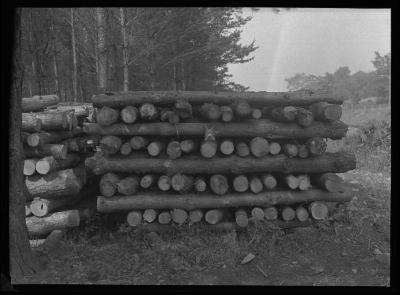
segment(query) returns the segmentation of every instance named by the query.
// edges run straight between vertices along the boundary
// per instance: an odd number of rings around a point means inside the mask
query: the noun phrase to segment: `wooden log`
[[[251,118],[252,117],[254,119],[261,119],[262,117],[262,111],[259,109],[256,108],[252,110]]]
[[[309,219],[309,214],[307,210],[302,206],[298,206],[295,211],[296,219],[302,222],[303,222]]]
[[[239,209],[235,211],[235,221],[238,226],[243,228],[248,226],[249,220],[246,211],[242,209]]]
[[[158,222],[161,224],[166,224],[170,223],[170,222],[172,219],[170,212],[166,211],[161,212],[158,216]]]
[[[145,189],[152,187],[155,182],[155,176],[152,174],[147,174],[143,176],[140,181],[140,186]]]
[[[258,221],[259,221],[263,220],[265,216],[264,211],[262,208],[258,207],[254,207],[251,212],[252,219]]]
[[[118,157],[109,157],[95,154],[94,157],[86,158],[85,164],[88,169],[92,170],[94,174],[99,175],[109,172],[144,173],[161,173],[169,174],[182,173],[189,174],[232,173],[236,174],[245,173],[271,172],[294,173],[322,173],[329,172],[342,173],[356,168],[356,159],[353,153],[341,151],[336,153],[326,153],[320,156],[312,157],[306,159],[290,158],[282,154],[273,157],[255,158],[250,157],[244,158],[235,156],[223,157],[218,157],[211,159],[206,159],[196,156],[189,156],[185,158],[180,158],[173,161],[167,158],[144,158],[136,156]]]
[[[35,112],[44,110],[46,107],[50,106],[55,105],[61,101],[57,95],[45,95],[41,96],[37,95],[32,97],[26,98],[22,98],[21,105],[21,111],[24,112]]]
[[[68,118],[67,114],[70,112],[42,112],[40,113],[32,113],[32,114],[35,118],[40,119],[42,124],[41,127],[42,130],[51,131],[70,130],[72,129],[68,122]]]
[[[325,121],[334,121],[339,120],[342,114],[342,108],[340,105],[330,104],[326,102],[319,102],[309,106],[309,110],[313,113],[316,119],[316,120]]]
[[[71,110],[67,111],[63,111],[66,113],[67,121],[67,126],[66,130],[71,130],[77,127],[78,123],[78,120],[75,114],[74,110]]]
[[[150,103],[145,103],[141,105],[139,109],[140,116],[143,120],[150,121],[155,120],[158,118],[159,114],[157,109],[155,105]]]
[[[203,177],[196,177],[194,181],[194,187],[197,192],[205,192],[207,188],[207,184]]]
[[[313,156],[318,156],[324,154],[326,150],[327,146],[327,145],[326,141],[322,138],[318,137],[315,137],[308,140],[307,139],[306,145],[309,151],[309,154]]]
[[[70,195],[78,194],[84,183],[81,176],[84,172],[84,168],[76,168],[74,169],[69,169],[57,171],[43,176],[41,175],[34,175],[26,177],[25,181],[28,191],[33,198],[37,197],[46,199],[62,197]]]
[[[269,115],[273,120],[280,122],[285,122],[287,123],[294,122],[296,118],[297,110],[295,107],[291,106],[287,106],[283,107],[280,107],[274,108],[270,110]]]
[[[162,191],[166,191],[170,190],[171,186],[171,181],[170,177],[166,175],[163,175],[159,177],[158,182],[158,188]]]
[[[206,140],[201,143],[200,149],[200,153],[204,158],[208,158],[208,159],[213,157],[216,155],[218,147],[218,143],[216,141],[212,140]]]
[[[228,191],[229,187],[228,181],[226,177],[223,175],[217,174],[215,174],[211,176],[209,181],[210,189],[215,193],[219,195],[223,195],[224,194]]]
[[[62,170],[76,167],[79,163],[81,159],[77,154],[73,154],[71,153],[66,155],[68,156],[64,159],[56,159],[52,156],[45,157],[37,161],[35,167],[36,171],[40,174],[44,175],[57,170]]]
[[[32,213],[30,209],[30,203],[32,202],[27,202],[25,205],[25,212],[26,216],[28,216],[32,215]]]
[[[224,216],[224,211],[220,209],[214,209],[207,211],[204,217],[206,222],[210,224],[216,224],[222,220]]]
[[[163,143],[159,141],[152,141],[147,147],[147,151],[149,155],[155,157],[161,154],[164,148],[164,143]]]
[[[189,153],[194,152],[197,148],[196,142],[195,141],[190,139],[187,139],[180,142],[180,147],[181,151],[185,153]]]
[[[180,142],[176,141],[170,141],[167,146],[166,152],[168,156],[172,159],[176,159],[180,157],[181,157],[182,153]]]
[[[44,217],[40,217],[32,216],[26,218],[26,223],[29,235],[32,236],[40,236],[48,234],[54,230],[65,229],[67,228],[78,227],[80,222],[80,216],[78,210],[69,210],[63,211],[53,213],[48,216]]]
[[[298,157],[302,158],[305,159],[303,158],[308,158],[309,156],[309,151],[306,145],[297,145],[298,155]]]
[[[23,173],[25,176],[29,176],[34,174],[36,171],[36,164],[39,159],[32,158],[30,159],[25,159],[24,162]]]
[[[345,192],[348,188],[341,177],[334,173],[326,173],[322,174],[319,174],[312,176],[312,182],[318,187],[322,189],[326,190],[330,192]]]
[[[240,99],[244,100],[251,104],[258,105],[274,105],[278,106],[287,105],[298,106],[309,105],[317,102],[324,101],[335,104],[343,104],[344,97],[333,96],[326,92],[320,91],[316,92],[305,90],[298,90],[300,91],[282,92],[236,92],[192,91],[143,91],[121,92],[110,92],[93,96],[92,101],[95,107],[106,105],[112,107],[121,107],[129,105],[139,105],[148,102],[160,105],[169,105],[175,103],[178,98],[183,98],[192,104],[201,104],[207,102],[212,102],[216,104],[227,105],[232,103]]]
[[[266,220],[274,220],[278,219],[278,209],[277,211],[276,207],[271,206],[264,209],[264,216]]]
[[[244,175],[237,175],[233,180],[233,189],[237,192],[244,192],[248,190],[249,188],[249,183],[248,178]]]
[[[87,117],[89,116],[91,111],[93,111],[93,105],[90,103],[72,103],[66,102],[68,103],[60,103],[54,106],[50,106],[45,109],[44,111],[69,111],[73,110],[76,117]]]
[[[133,150],[139,150],[144,149],[146,148],[148,144],[148,140],[145,138],[141,136],[133,136],[130,141],[130,144]]]
[[[34,148],[30,147],[24,147],[24,156],[27,157],[38,157],[40,158],[48,156],[52,156],[56,159],[66,159],[67,157],[68,152],[68,148],[66,144],[44,144],[44,145],[37,147]]]
[[[218,105],[211,103],[205,103],[201,106],[200,111],[201,116],[208,120],[213,121],[217,121],[220,117],[222,113],[220,108]]]
[[[202,221],[203,217],[203,213],[202,210],[198,209],[193,210],[189,211],[189,220],[190,224],[198,223],[198,222]]]
[[[263,183],[259,177],[257,176],[252,176],[250,179],[249,186],[251,191],[256,194],[261,192],[263,189]]]
[[[134,210],[127,214],[127,222],[131,227],[135,227],[141,224],[142,222],[142,213],[140,211]]]
[[[307,190],[311,188],[311,184],[309,175],[305,174],[302,174],[297,177],[299,182],[298,188],[303,191]]]
[[[268,141],[264,138],[258,137],[254,137],[250,142],[249,147],[250,145],[250,150],[253,156],[260,158],[266,156],[269,152],[269,146]]]
[[[117,191],[117,185],[121,179],[117,174],[111,173],[105,173],[101,178],[99,183],[100,193],[105,197],[110,197],[114,195]]]
[[[248,207],[248,206],[259,207],[267,207],[281,205],[291,205],[305,203],[314,201],[335,202],[347,202],[351,200],[353,196],[352,192],[348,191],[344,193],[331,193],[321,190],[314,189],[307,191],[277,191],[263,192],[259,194],[247,193],[235,193],[217,197],[213,194],[203,194],[200,198],[197,193],[187,194],[174,194],[166,193],[162,194],[147,193],[137,194],[133,196],[116,196],[112,198],[107,198],[103,196],[98,196],[97,201],[97,210],[104,213],[115,212],[123,210],[135,210],[152,208],[155,209],[173,209],[178,208],[186,210],[213,208]]]
[[[23,131],[30,132],[34,132],[39,131],[42,127],[42,121],[38,118],[33,115],[34,114],[26,113],[22,113],[22,121],[21,130]]]
[[[120,150],[121,155],[127,156],[128,155],[132,152],[132,148],[130,144],[130,142],[126,142],[121,145]]]
[[[122,121],[127,124],[131,124],[135,122],[138,118],[139,114],[138,115],[138,110],[136,107],[132,106],[126,106],[121,110],[120,115]]]
[[[175,102],[175,111],[179,118],[184,119],[182,120],[188,119],[192,117],[192,108],[191,104],[185,99],[181,98]]]
[[[299,179],[295,176],[291,174],[284,176],[284,181],[287,186],[291,189],[293,190],[298,188],[299,186]]]
[[[296,144],[287,143],[286,145],[285,143],[283,150],[284,150],[284,154],[288,156],[290,158],[296,157],[298,154],[298,149]]]
[[[96,119],[97,123],[101,126],[109,126],[113,124],[118,121],[120,114],[118,111],[118,110],[105,106],[103,106],[100,110],[99,108],[96,114]]]
[[[249,120],[245,122],[232,122],[228,124],[224,123],[212,122],[202,123],[200,122],[171,124],[163,122],[158,123],[128,124],[115,124],[103,127],[98,124],[92,123],[85,123],[83,128],[86,134],[90,134],[128,136],[138,135],[143,136],[175,136],[178,134],[181,136],[203,136],[206,128],[213,128],[215,134],[219,137],[263,137],[269,139],[301,139],[313,137],[319,137],[335,139],[339,139],[344,138],[349,127],[341,121],[330,122],[332,123],[314,122],[309,126],[305,128],[295,124],[281,123],[263,119],[258,120]]]
[[[236,154],[240,157],[246,157],[250,155],[250,150],[248,146],[245,142],[238,142],[235,149],[236,150]]]
[[[153,209],[145,209],[143,213],[143,220],[146,222],[150,223],[154,222],[157,218],[157,211]]]
[[[66,197],[54,199],[35,199],[31,202],[30,207],[32,214],[36,216],[41,217],[45,216],[52,212],[74,201],[74,198],[76,201],[76,197],[66,196]]]
[[[245,118],[250,117],[252,113],[252,109],[248,102],[247,101],[242,99],[239,99],[237,100],[231,104],[231,107],[235,114],[240,118]]]
[[[286,206],[282,209],[281,214],[281,216],[284,221],[289,221],[293,220],[296,216],[295,210],[288,206]]]
[[[263,174],[261,177],[261,179],[266,189],[270,190],[274,189],[277,185],[277,181],[275,177],[273,175],[269,174]]]
[[[234,145],[232,141],[230,140],[225,140],[221,142],[220,146],[220,150],[222,154],[227,155],[231,155],[234,151]]]
[[[63,229],[61,230],[54,230],[44,239],[33,239],[29,240],[31,248],[35,249],[33,250],[38,250],[42,252],[47,252],[55,248],[64,236],[66,231],[67,230]]]
[[[122,179],[116,184],[118,192],[123,195],[132,195],[136,193],[139,185],[139,178],[136,176],[129,176]]]
[[[297,107],[296,118],[296,123],[303,127],[309,127],[314,120],[314,113],[306,109]]]
[[[173,221],[174,222],[180,225],[184,223],[185,223],[188,218],[188,214],[185,210],[179,209],[173,209],[171,212],[171,217]]]
[[[109,136],[103,136],[100,141],[99,145],[101,150],[104,154],[111,155],[118,153],[122,144],[122,142],[121,138],[111,135],[107,135]]]
[[[233,119],[233,111],[231,107],[229,106],[221,106],[220,109],[221,113],[221,117],[222,121],[227,123],[232,121]]]
[[[50,132],[38,132],[30,134],[27,139],[27,144],[32,147],[35,147],[40,146],[45,144],[54,143],[60,142],[65,139],[81,135],[83,134],[83,132],[81,128],[76,128],[70,131]]]
[[[160,111],[160,120],[163,122],[169,122],[170,124],[174,124],[179,123],[180,119],[180,117],[175,112],[175,111],[168,108],[165,108]]]
[[[192,176],[190,176],[178,173],[178,174],[173,175],[171,179],[171,185],[174,190],[181,193],[186,193],[192,190],[193,188],[194,181]]]
[[[272,155],[276,155],[280,153],[281,149],[281,145],[277,142],[270,142],[269,145],[269,153]]]
[[[312,217],[317,220],[322,220],[327,219],[329,211],[327,206],[323,203],[319,201],[315,201],[309,204],[309,210],[310,212]]]

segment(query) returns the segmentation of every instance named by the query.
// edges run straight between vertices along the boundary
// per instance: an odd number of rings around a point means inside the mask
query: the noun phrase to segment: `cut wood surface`
[[[117,191],[117,185],[118,183],[121,179],[117,174],[113,173],[105,173],[101,178],[99,184],[100,192],[103,196],[108,197],[110,197],[114,195]]]
[[[218,105],[211,103],[205,103],[201,106],[200,111],[200,113],[202,117],[208,120],[213,121],[217,121],[220,117],[222,114],[220,107]]]
[[[160,111],[160,120],[163,122],[169,122],[170,124],[174,124],[179,123],[180,119],[178,115],[176,114],[174,110],[167,108],[165,108]]]
[[[152,141],[147,147],[147,151],[149,155],[155,157],[161,154],[164,148],[164,143],[163,143],[159,141]]]
[[[139,150],[144,149],[146,148],[148,144],[148,140],[145,138],[141,136],[133,136],[130,141],[130,144],[133,150]]]
[[[33,115],[34,114],[28,113],[22,113],[22,121],[21,130],[23,131],[30,132],[34,132],[39,131],[42,127],[42,121],[38,118]]]
[[[147,174],[143,176],[140,181],[140,186],[145,189],[152,187],[155,182],[155,176],[152,174]]]
[[[179,209],[173,209],[171,212],[171,217],[173,221],[174,222],[180,225],[184,223],[185,223],[188,218],[188,214],[185,210]]]
[[[136,107],[132,106],[126,106],[121,110],[120,115],[122,121],[127,124],[131,124],[135,122],[137,119],[139,115],[138,113],[138,109]]]
[[[97,123],[102,126],[109,126],[117,122],[120,115],[119,111],[115,109],[105,106],[103,106],[103,107],[97,110],[96,119]]]
[[[340,139],[346,136],[348,126],[340,121],[328,123],[314,121],[310,126],[305,128],[293,123],[281,123],[263,119],[258,120],[248,120],[245,122],[232,122],[228,123],[214,122],[210,122],[178,123],[173,125],[165,122],[128,124],[117,123],[110,126],[104,126],[94,123],[84,123],[83,131],[88,134],[111,135],[116,135],[120,136],[124,135],[135,136],[133,135],[148,136],[181,136],[203,136],[207,128],[213,128],[215,134],[219,137],[263,137],[269,139],[282,139],[286,138],[295,139],[318,137],[336,139]]]
[[[313,201],[309,206],[309,210],[311,214],[312,217],[317,220],[322,220],[327,219],[329,211],[327,206],[322,202],[318,201]]]
[[[94,150],[96,146],[98,146],[100,141],[100,137],[99,136],[95,136],[91,135],[93,136],[83,136],[71,138],[66,139],[61,143],[67,145],[68,149],[68,151],[77,152],[83,152],[92,151]]]
[[[126,142],[121,145],[120,150],[121,155],[127,156],[128,155],[132,152],[132,148],[130,144],[130,142]]]
[[[196,210],[191,210],[189,213],[189,220],[191,224],[197,223],[201,221],[203,218],[203,214],[202,210],[198,209],[194,209]]]
[[[37,95],[32,97],[26,98],[22,98],[21,105],[21,111],[24,112],[35,112],[44,110],[46,107],[50,106],[55,105],[61,101],[57,95],[47,95],[39,96]]]
[[[175,102],[174,108],[176,113],[179,117],[180,118],[184,120],[192,117],[192,108],[191,104],[185,99],[181,98]]]
[[[291,174],[284,176],[284,181],[287,186],[291,189],[293,190],[298,188],[299,186],[300,181],[299,181],[298,177],[295,176]]]
[[[231,107],[237,117],[242,118],[250,117],[252,113],[252,109],[248,102],[247,101],[242,99],[238,99],[231,104]]]
[[[106,136],[103,136],[100,141],[99,143],[101,151],[105,154],[112,155],[118,153],[121,147],[122,143],[122,142],[121,138],[116,136],[110,135]]]
[[[307,190],[311,188],[311,184],[309,175],[305,174],[300,174],[302,175],[298,175],[298,178],[297,176],[299,183],[298,188],[303,191]]]
[[[314,116],[312,112],[306,109],[298,107],[299,108],[296,108],[296,123],[303,127],[307,127],[311,125],[311,124],[314,120]]]
[[[122,179],[116,184],[118,192],[123,195],[132,195],[136,193],[139,185],[139,178],[136,176],[129,176]]]
[[[281,149],[281,145],[277,142],[270,142],[269,145],[269,153],[272,155],[276,155],[280,153]]]
[[[263,183],[259,177],[257,176],[252,176],[250,179],[249,185],[250,189],[253,193],[260,193],[263,189],[264,188]]]
[[[251,115],[253,119],[261,119],[262,117],[262,111],[259,109],[254,109],[253,108],[252,113]]]
[[[178,173],[178,174],[173,175],[171,179],[171,185],[174,190],[181,193],[186,193],[192,190],[193,189],[194,181],[193,177],[191,176],[186,175]]]
[[[214,209],[207,211],[205,215],[205,221],[210,224],[216,224],[221,221],[224,216],[224,211],[220,209]]]
[[[336,174],[334,173],[326,173],[322,174],[312,175],[312,182],[317,186],[322,189],[324,189],[330,192],[343,192],[347,190],[348,186],[344,183],[343,179]]]
[[[286,206],[282,209],[281,216],[284,221],[289,221],[293,220],[296,216],[296,214],[295,210],[288,206]]]
[[[205,158],[211,158],[215,156],[217,152],[218,147],[218,143],[216,141],[212,140],[202,141],[200,148],[200,154]]]
[[[39,159],[32,158],[30,159],[25,159],[24,162],[23,173],[25,176],[29,176],[34,174],[36,171],[36,164]]]
[[[27,188],[29,192],[33,198],[37,197],[44,198],[56,198],[71,195],[78,194],[84,183],[84,180],[82,180],[82,175],[85,173],[83,168],[76,168],[74,169],[69,169],[57,171],[43,176],[41,175],[34,175],[26,177],[25,181]]]
[[[149,223],[154,222],[157,218],[157,211],[153,209],[146,209],[145,211],[144,209],[143,216],[143,220]]]
[[[250,155],[250,150],[248,146],[245,142],[238,142],[235,149],[236,150],[236,154],[241,157],[246,157]]]
[[[307,148],[309,151],[310,155],[314,156],[318,156],[324,154],[327,148],[327,144],[325,140],[323,138],[319,137],[313,137],[315,138],[310,138],[306,143]]]
[[[254,207],[251,212],[252,219],[255,220],[259,221],[264,219],[265,216],[264,211],[262,208],[258,207]]]
[[[49,251],[55,248],[64,236],[67,230],[63,229],[59,229],[61,230],[54,230],[44,239],[33,239],[29,240],[31,248],[42,251],[42,252],[47,251]]]
[[[266,220],[276,220],[278,217],[278,209],[277,211],[276,207],[266,207],[268,208],[264,208],[264,215]]]
[[[289,143],[285,144],[283,149],[285,154],[286,155],[291,158],[294,157],[296,157],[298,154],[298,150],[297,145]]]
[[[171,181],[170,177],[166,175],[163,175],[159,177],[158,182],[158,188],[162,191],[166,191],[170,190],[171,186]]]
[[[172,159],[176,159],[180,157],[181,157],[182,153],[180,142],[176,141],[170,141],[167,146],[166,152],[168,156]]]
[[[127,222],[131,227],[135,227],[141,224],[142,222],[142,213],[140,211],[134,210],[127,214]]]
[[[166,224],[170,223],[170,222],[172,219],[170,212],[166,211],[161,212],[158,216],[158,222],[161,224]]]
[[[309,153],[308,149],[306,145],[297,145],[298,155],[298,157],[302,158],[306,158],[309,157]]]
[[[69,210],[63,211],[53,213],[48,216],[44,217],[40,217],[32,216],[26,218],[26,223],[29,235],[32,236],[42,236],[48,234],[54,230],[70,228],[74,227],[78,227],[80,222],[80,216],[78,210]]]
[[[245,210],[241,209],[239,209],[235,211],[235,220],[236,224],[240,227],[247,227],[247,226],[249,222],[248,216]]]
[[[234,151],[234,143],[230,140],[225,140],[221,142],[220,146],[220,150],[222,154],[227,155],[231,155]]]
[[[202,177],[196,177],[194,181],[194,187],[197,192],[202,192],[206,191],[207,187],[207,184],[204,178]]]
[[[66,197],[54,199],[35,199],[31,202],[30,207],[30,209],[33,215],[40,217],[42,217],[70,203],[71,203],[77,199],[76,197],[68,196]]]
[[[314,115],[317,120],[324,121],[334,121],[339,120],[342,114],[342,108],[340,105],[330,104],[326,102],[319,102],[314,104],[310,105],[309,109]]]
[[[216,157],[208,160],[198,156],[190,156],[173,160],[166,158],[144,158],[136,156],[116,157],[118,156],[109,157],[96,154],[92,157],[86,158],[85,164],[88,169],[92,170],[94,174],[99,175],[109,172],[144,173],[152,173],[173,174],[177,173],[194,174],[207,174],[214,173],[218,174],[231,173],[237,174],[246,173],[268,172],[297,173],[323,173],[327,172],[342,173],[356,168],[356,159],[354,153],[342,151],[335,153],[326,153],[320,156],[312,157],[306,159],[290,158],[282,154],[275,156],[260,158],[253,158],[251,157],[243,158],[235,156],[223,157]]]
[[[299,221],[303,222],[307,220],[308,220],[309,216],[309,214],[307,210],[308,209],[306,209],[302,206],[298,206],[295,211],[296,217]]]
[[[69,168],[73,168],[77,166],[81,160],[80,156],[76,154],[68,153],[65,159],[56,159],[52,156],[48,156],[43,158],[36,162],[35,168],[38,173],[43,175],[58,170],[63,170]]]
[[[87,117],[91,114],[89,113],[94,109],[92,104],[90,103],[74,103],[67,102],[63,103],[60,103],[56,105],[47,107],[44,111],[69,111],[73,110],[76,117]]]
[[[40,158],[48,156],[52,156],[56,159],[67,159],[68,149],[67,145],[63,144],[44,144],[44,145],[37,147],[24,147],[24,156],[27,157],[36,157]]]
[[[263,174],[261,177],[261,179],[266,189],[267,188],[269,190],[274,189],[277,185],[277,181],[275,177],[273,175],[269,174]]]
[[[249,144],[252,155],[258,158],[266,156],[269,152],[269,146],[268,141],[264,138],[258,137],[256,137],[252,139]]]
[[[249,188],[249,182],[247,176],[243,175],[239,175],[235,177],[234,176],[233,183],[233,189],[237,192],[244,192],[248,190]]]
[[[139,109],[140,117],[144,120],[150,121],[155,120],[158,118],[159,114],[157,109],[156,106],[150,103],[143,103],[145,104],[141,105]]]
[[[227,106],[222,106],[220,107],[221,113],[221,118],[223,122],[231,122],[233,119],[233,111],[231,107]]]
[[[157,194],[151,193],[140,193],[133,196],[116,196],[112,198],[101,196],[97,196],[97,210],[104,213],[121,211],[126,210],[136,210],[152,208],[153,209],[173,209],[177,208],[187,210],[191,210],[205,208],[217,208],[246,207],[250,206],[257,207],[267,207],[281,205],[292,205],[315,201],[334,202],[347,202],[351,200],[353,196],[352,192],[338,193],[331,193],[321,190],[313,189],[306,191],[279,191],[263,192],[258,194],[248,193],[235,193],[217,197],[213,194],[203,194],[200,198],[197,193],[179,194],[161,193]]]
[[[195,140],[187,139],[180,142],[180,147],[182,151],[182,152],[186,153],[190,153],[195,151],[197,147]]]
[[[209,181],[210,189],[215,193],[219,195],[223,195],[224,194],[228,191],[229,187],[228,180],[224,175],[216,174],[215,174],[211,176]]]

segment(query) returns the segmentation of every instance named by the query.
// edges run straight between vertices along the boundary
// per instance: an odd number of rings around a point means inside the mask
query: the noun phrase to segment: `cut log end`
[[[241,157],[246,157],[250,155],[250,150],[248,146],[245,142],[239,142],[236,146],[236,154]]]
[[[309,219],[309,214],[307,210],[303,206],[299,206],[298,208],[297,206],[295,213],[296,213],[296,217],[299,221],[303,222]]]
[[[158,141],[153,141],[155,142],[151,142],[147,147],[147,150],[149,155],[154,157],[160,155],[163,149],[163,143]]]
[[[161,175],[158,181],[158,188],[162,191],[166,191],[170,190],[171,186],[171,181],[170,177],[166,175]]]
[[[125,142],[125,143],[121,145],[120,149],[120,153],[125,156],[129,155],[132,151],[132,148],[129,142]]]
[[[253,156],[257,157],[258,158],[266,156],[269,152],[269,145],[268,141],[264,138],[258,137],[256,137],[252,139],[250,143],[250,150]]]
[[[309,205],[309,209],[312,217],[317,220],[322,220],[327,219],[329,211],[327,206],[324,203],[315,201],[317,202],[313,202]]]
[[[171,211],[171,215],[173,222],[174,222],[180,225],[185,223],[188,217],[188,215],[186,211],[181,209],[175,209]]]
[[[212,175],[210,178],[210,187],[213,192],[219,195],[223,195],[224,194],[228,191],[229,187],[228,181],[226,177],[224,175],[216,174],[217,175]]]
[[[131,137],[130,144],[133,150],[138,150],[146,148],[148,143],[147,139],[143,138],[145,137],[137,136]]]
[[[172,218],[170,212],[166,211],[162,212],[158,215],[158,222],[161,224],[169,224],[171,222]]]
[[[127,222],[131,227],[135,227],[141,224],[142,222],[142,213],[140,211],[136,211],[136,210],[128,213],[127,218]]]
[[[149,223],[150,223],[154,222],[157,218],[157,211],[153,209],[146,209],[143,213],[143,220]]]
[[[199,209],[195,210],[191,210],[189,213],[189,220],[192,224],[200,222],[203,218],[203,212]]]
[[[24,162],[24,166],[23,171],[24,175],[28,176],[33,175],[36,171],[36,164],[38,161],[38,159],[25,159]]]
[[[166,152],[168,156],[172,159],[176,159],[180,157],[182,154],[181,146],[179,142],[177,141],[172,141],[168,143]]]
[[[264,211],[262,208],[256,207],[252,209],[251,214],[251,215],[253,219],[258,221],[263,220],[265,216]]]
[[[269,153],[272,155],[276,155],[280,153],[281,149],[281,145],[279,143],[275,142],[271,142],[269,146]]]
[[[100,191],[100,193],[105,197],[110,197],[114,195],[117,191],[117,185],[120,180],[121,180],[119,176],[113,173],[107,173],[102,176],[99,183]]]
[[[117,190],[120,194],[125,195],[132,195],[136,193],[139,185],[139,178],[136,176],[128,176],[130,177],[126,177],[121,180],[116,184]]]
[[[290,221],[294,219],[296,217],[295,210],[290,207],[287,206],[282,209],[281,216],[284,221]]]
[[[236,224],[240,227],[247,227],[249,222],[249,219],[247,214],[246,211],[242,209],[237,209],[239,210],[235,211],[235,218]]]
[[[140,186],[145,189],[146,189],[150,188],[153,184],[155,180],[155,179],[154,175],[150,174],[147,174],[142,177],[140,181]]]
[[[231,155],[234,151],[234,145],[232,141],[228,140],[224,140],[220,145],[220,150],[222,154],[227,155]]]
[[[215,156],[216,154],[218,145],[216,141],[213,141],[210,140],[202,142],[200,149],[200,152],[203,157],[207,158],[211,158]]]
[[[250,185],[249,183],[250,189],[251,191],[256,194],[261,192],[263,189],[263,184],[260,178],[256,176],[255,176],[250,179]]]
[[[262,181],[266,189],[270,190],[273,189],[277,186],[277,181],[275,177],[273,175],[269,174],[264,174],[262,177]]]
[[[136,107],[132,106],[126,106],[126,107],[122,109],[120,114],[121,116],[121,120],[126,123],[128,124],[132,124],[133,123],[137,120],[138,114],[138,110]]]
[[[274,207],[268,207],[264,209],[264,215],[266,220],[274,220],[278,219],[278,210]]]
[[[212,224],[216,224],[221,221],[224,215],[224,212],[220,209],[213,209],[208,211],[207,211],[205,215],[205,219],[207,223]]]

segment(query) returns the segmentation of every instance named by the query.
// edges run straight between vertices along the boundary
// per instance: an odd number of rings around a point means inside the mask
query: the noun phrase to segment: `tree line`
[[[250,56],[257,48],[254,41],[246,45],[240,44],[241,29],[252,17],[243,17],[242,8],[199,8],[193,7],[165,8],[83,8],[23,8],[21,18],[21,31],[22,61],[25,71],[22,90],[22,96],[30,96],[57,93],[63,101],[88,101],[93,94],[102,91],[157,90],[217,90],[242,91],[248,88],[230,81],[227,67],[228,63],[244,63],[254,59]]]

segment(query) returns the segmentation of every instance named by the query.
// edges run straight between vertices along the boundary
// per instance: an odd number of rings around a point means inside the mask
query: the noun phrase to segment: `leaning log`
[[[61,101],[57,95],[44,95],[42,96],[35,96],[27,98],[22,98],[21,107],[22,112],[35,112],[44,110],[46,107],[50,106],[55,105]]]
[[[83,131],[88,134],[111,135],[116,135],[120,136],[125,135],[132,136],[136,135],[145,136],[168,136],[172,137],[177,136],[203,136],[205,132],[206,128],[213,128],[215,134],[219,137],[263,137],[269,139],[281,139],[288,138],[297,139],[315,137],[338,139],[344,138],[349,126],[340,121],[328,123],[320,122],[314,122],[308,127],[301,127],[296,124],[290,123],[281,123],[263,119],[258,120],[249,120],[245,122],[224,123],[218,122],[198,123],[178,123],[174,125],[166,123],[119,124],[114,124],[110,126],[104,126],[94,123],[84,123]]]
[[[350,191],[343,193],[331,193],[324,191],[315,189],[307,191],[279,191],[263,192],[259,194],[247,193],[238,193],[228,194],[217,197],[213,194],[203,194],[200,198],[197,193],[189,193],[184,195],[163,193],[158,194],[150,193],[137,194],[133,196],[116,196],[112,198],[108,198],[101,196],[97,196],[97,210],[104,213],[121,211],[126,210],[135,210],[151,208],[156,209],[171,209],[178,208],[186,210],[191,210],[205,208],[219,208],[242,207],[250,206],[257,207],[267,207],[279,205],[291,205],[314,201],[335,202],[347,202],[351,200],[353,195]]]
[[[22,121],[21,130],[23,131],[30,132],[34,132],[39,131],[42,127],[42,121],[38,118],[29,113],[22,113]]]
[[[223,157],[215,157],[208,160],[198,156],[190,156],[173,160],[166,158],[144,158],[133,155],[122,157],[115,156],[109,157],[95,154],[94,156],[86,159],[85,164],[88,169],[92,170],[94,174],[99,175],[109,172],[144,173],[156,173],[169,174],[182,173],[189,174],[232,173],[237,174],[246,173],[269,172],[296,173],[322,173],[329,172],[342,173],[356,168],[356,159],[353,153],[341,151],[336,153],[326,153],[322,155],[305,159],[291,158],[281,154],[280,155],[261,158],[252,158],[254,157],[243,158],[235,156]]]
[[[32,148],[33,147],[24,147],[24,157],[33,157],[42,158],[48,156],[52,156],[56,159],[67,159],[68,149],[67,145],[63,144],[44,144],[44,145]]]

